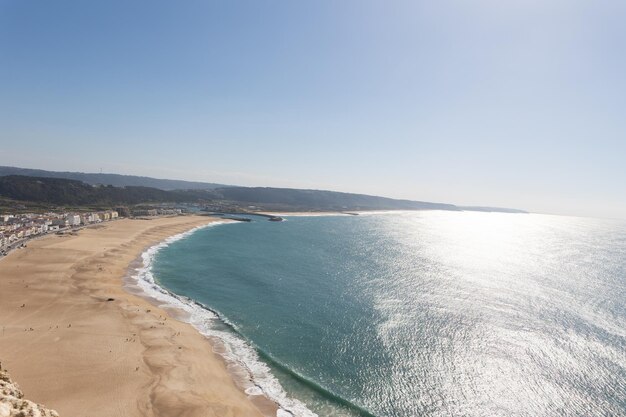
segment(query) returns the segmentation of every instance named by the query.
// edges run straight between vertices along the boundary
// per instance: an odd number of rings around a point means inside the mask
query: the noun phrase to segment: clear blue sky
[[[100,171],[237,184],[331,189],[449,203],[516,207],[542,212],[626,218],[626,1],[566,0],[319,1],[208,1],[62,1],[0,0],[0,164],[58,170]]]

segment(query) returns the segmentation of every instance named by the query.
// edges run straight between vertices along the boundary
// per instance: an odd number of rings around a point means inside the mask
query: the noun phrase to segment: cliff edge
[[[18,385],[11,380],[7,371],[2,369],[2,365],[0,363],[0,417],[59,417],[58,413],[54,410],[50,410],[41,405],[32,402],[23,398],[23,394]]]

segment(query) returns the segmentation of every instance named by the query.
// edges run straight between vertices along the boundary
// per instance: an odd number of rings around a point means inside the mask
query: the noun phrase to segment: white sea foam
[[[200,226],[183,233],[172,236],[146,250],[141,256],[143,264],[135,272],[131,277],[134,284],[140,288],[147,296],[158,301],[160,307],[179,309],[187,313],[186,321],[196,328],[200,333],[209,338],[217,338],[224,347],[217,352],[223,357],[231,370],[235,373],[239,374],[243,371],[247,376],[244,386],[245,393],[251,396],[263,395],[278,404],[277,417],[318,417],[315,413],[311,411],[301,401],[289,397],[278,380],[272,373],[268,365],[261,361],[255,349],[247,342],[233,333],[217,329],[221,319],[217,314],[203,307],[193,300],[175,294],[158,285],[152,271],[153,262],[156,255],[160,250],[179,240],[183,239],[200,229],[228,222],[216,222],[208,225]]]

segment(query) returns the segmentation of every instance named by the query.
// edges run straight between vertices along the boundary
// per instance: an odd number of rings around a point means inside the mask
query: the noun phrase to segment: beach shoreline
[[[274,377],[270,375],[272,386],[266,386],[269,369],[264,369],[266,374],[262,381],[257,380],[251,367],[242,356],[248,357],[253,356],[257,365],[261,363],[252,347],[249,347],[243,339],[224,338],[225,334],[220,331],[212,331],[206,322],[218,322],[222,325],[230,326],[227,321],[214,310],[194,300],[177,294],[162,286],[152,274],[152,265],[159,252],[179,240],[185,239],[199,230],[220,225],[235,224],[233,220],[217,218],[214,222],[196,227],[178,234],[170,236],[163,240],[145,248],[137,258],[130,264],[123,284],[126,291],[146,300],[151,304],[166,311],[170,317],[191,325],[204,337],[209,341],[215,354],[223,363],[239,389],[247,395],[249,400],[267,417],[282,416],[294,416],[293,412],[289,410],[289,405],[280,405],[287,397],[280,384]],[[244,356],[241,351],[242,346],[246,352]],[[238,346],[239,350],[233,344],[234,340]],[[276,398],[277,393],[281,394]]]
[[[0,261],[0,293],[4,294],[0,308],[0,359],[30,398],[57,410],[61,416],[78,416],[87,414],[94,417],[129,416],[259,416],[276,415],[277,406],[270,401],[245,394],[237,384],[223,359],[215,352],[212,343],[189,324],[175,318],[174,314],[127,290],[123,282],[133,263],[148,249],[170,237],[220,220],[201,216],[181,216],[143,221],[125,219],[109,223],[98,229],[83,229],[76,235],[50,235],[30,242],[28,247],[11,253]]]

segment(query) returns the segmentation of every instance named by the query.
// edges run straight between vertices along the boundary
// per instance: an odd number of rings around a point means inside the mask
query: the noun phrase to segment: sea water
[[[245,370],[254,382],[247,389],[248,394],[264,394],[281,404],[281,415],[312,416],[555,416],[626,415],[626,223],[615,221],[529,214],[426,211],[420,212],[312,217],[289,217],[283,222],[270,222],[260,216],[249,223],[231,223],[204,228],[171,239],[144,254],[145,267],[139,277],[147,291],[159,293],[164,303],[174,304],[188,312],[191,322],[206,335],[223,341],[222,354]]]

